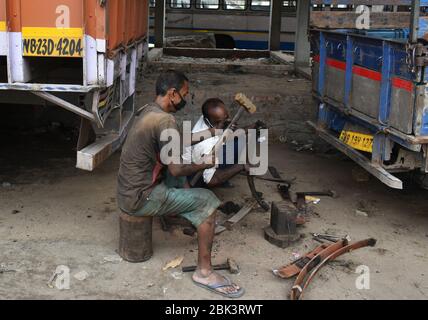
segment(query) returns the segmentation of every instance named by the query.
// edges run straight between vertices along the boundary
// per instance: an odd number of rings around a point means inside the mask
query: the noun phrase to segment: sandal
[[[222,296],[227,298],[236,299],[241,297],[245,294],[245,290],[241,287],[237,292],[233,293],[227,293],[219,291],[217,290],[228,287],[233,287],[234,285],[229,279],[223,276],[227,283],[213,284],[212,285],[199,283],[192,279],[195,285],[217,294],[222,295]]]

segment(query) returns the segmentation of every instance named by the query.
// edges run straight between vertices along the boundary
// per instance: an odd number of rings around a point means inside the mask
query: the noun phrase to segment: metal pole
[[[271,5],[270,22],[270,29],[269,50],[272,51],[279,51],[281,48],[281,18],[282,0],[273,0]]]
[[[305,67],[309,66],[310,54],[310,50],[309,35],[308,31],[309,27],[309,20],[311,4],[311,0],[299,0],[297,3],[297,27],[295,41],[295,67]]]
[[[32,91],[33,94],[56,105],[74,113],[82,117],[91,121],[96,121],[96,120],[93,114],[58,97],[50,93],[46,92],[44,92]]]
[[[164,44],[165,34],[165,0],[156,0],[155,5],[155,47],[158,48],[163,48]]]

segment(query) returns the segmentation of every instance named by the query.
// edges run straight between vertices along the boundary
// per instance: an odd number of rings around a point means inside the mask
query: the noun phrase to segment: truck
[[[45,105],[58,107],[78,116],[80,120],[79,137],[77,148],[77,167],[91,172],[122,145],[134,118],[134,106],[137,74],[148,52],[148,17],[149,5],[148,0],[0,0],[0,103],[12,104]]]
[[[313,4],[342,4],[353,5],[356,10],[358,5],[371,5],[400,6],[400,10],[373,13],[371,17],[367,7],[339,17],[330,12],[311,20],[310,36],[312,56],[312,74],[313,94],[319,106],[317,123],[310,123],[321,138],[348,156],[367,171],[391,188],[403,189],[403,182],[396,174],[402,172],[413,172],[423,184],[428,173],[428,75],[425,71],[428,61],[428,18],[427,13],[428,1],[385,0],[365,1],[348,0],[328,1],[312,0]],[[370,25],[360,29],[355,23],[362,14],[366,14],[370,18]]]

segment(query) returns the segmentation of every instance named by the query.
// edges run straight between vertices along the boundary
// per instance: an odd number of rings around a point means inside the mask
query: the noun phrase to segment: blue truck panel
[[[318,123],[315,127],[323,138],[348,155],[382,181],[393,188],[403,188],[402,182],[392,173],[416,170],[423,174],[428,174],[428,158],[427,154],[428,142],[428,75],[425,71],[425,64],[419,61],[428,61],[428,18],[422,14],[419,18],[418,42],[411,42],[411,28],[387,30],[383,29],[373,30],[340,29],[330,30],[311,30],[311,42],[313,55],[314,95],[320,102]],[[357,151],[357,147],[348,143],[341,135],[345,129],[359,135],[373,136],[373,145],[371,150]],[[350,4],[354,2],[341,0],[341,4]],[[421,6],[428,6],[428,1],[421,1]],[[336,1],[322,1],[325,5]],[[320,1],[312,1],[319,5]]]

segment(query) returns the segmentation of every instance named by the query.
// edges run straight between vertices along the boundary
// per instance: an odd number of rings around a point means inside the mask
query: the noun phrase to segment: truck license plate
[[[83,56],[83,29],[77,28],[23,28],[22,32],[23,34],[23,56],[46,57],[62,57],[77,58]]]
[[[364,134],[350,131],[345,131],[345,130],[341,132],[340,139],[342,141],[353,148],[362,151],[372,153],[373,149],[373,145],[374,137],[371,135]]]

